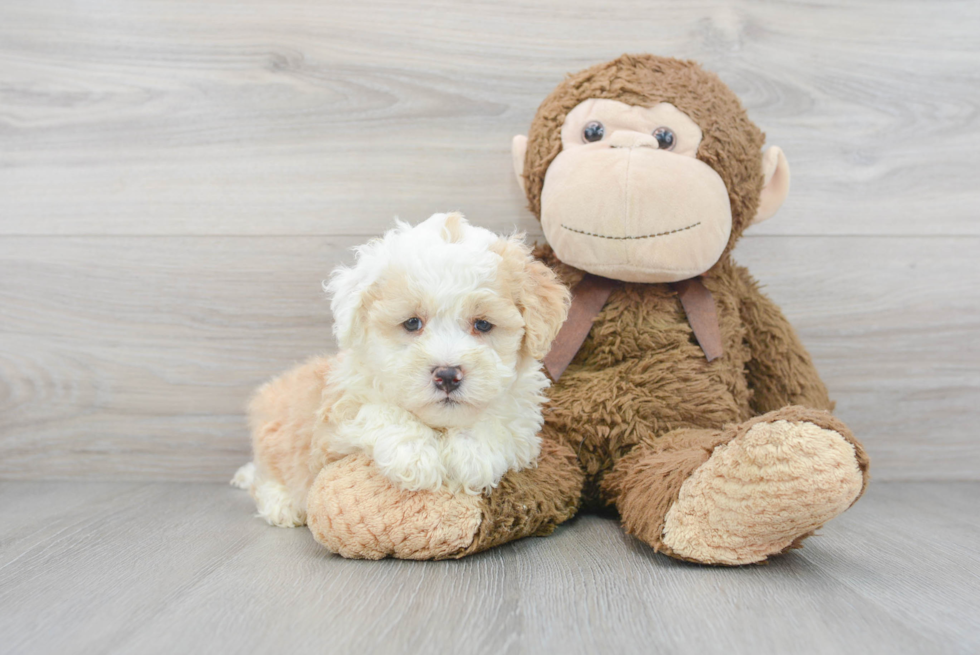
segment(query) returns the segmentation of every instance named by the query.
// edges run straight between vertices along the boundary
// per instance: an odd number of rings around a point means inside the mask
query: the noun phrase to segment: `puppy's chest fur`
[[[546,434],[563,440],[578,453],[585,471],[598,477],[640,440],[655,438],[671,430],[683,427],[721,428],[724,424],[745,419],[751,415],[745,365],[750,356],[739,311],[741,282],[737,269],[729,263],[719,264],[703,281],[714,297],[725,355],[709,364],[699,346],[677,294],[669,284],[641,284],[623,283],[615,289],[594,323],[588,337],[561,379],[549,389],[550,404],[545,408]],[[583,274],[560,263],[549,249],[535,252],[573,287]]]
[[[520,372],[513,386],[471,424],[455,427],[429,426],[409,411],[384,398],[372,395],[371,386],[346,373],[343,354],[338,357],[325,386],[313,436],[310,465],[312,469],[319,469],[347,455],[359,453],[369,456],[382,474],[402,489],[409,491],[434,491],[445,489],[473,494],[486,493],[496,486],[506,472],[534,465],[540,452],[540,439],[542,391],[547,382],[539,367],[530,367]]]

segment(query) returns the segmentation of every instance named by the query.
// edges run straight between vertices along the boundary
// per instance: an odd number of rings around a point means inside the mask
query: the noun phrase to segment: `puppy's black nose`
[[[455,390],[460,386],[462,379],[462,371],[457,367],[439,367],[433,373],[433,378],[435,386],[440,390],[449,393]]]

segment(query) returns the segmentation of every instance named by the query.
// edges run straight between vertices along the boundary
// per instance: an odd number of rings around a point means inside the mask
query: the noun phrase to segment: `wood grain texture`
[[[396,214],[416,221],[437,210],[463,209],[495,229],[537,229],[510,174],[509,138],[525,131],[540,100],[565,74],[629,51],[695,58],[717,73],[739,93],[752,116],[787,153],[794,171],[794,190],[781,216],[757,228],[758,234],[980,234],[975,172],[980,164],[980,4],[972,0],[824,2],[612,2],[571,1],[470,3],[451,0],[337,2],[242,0],[199,3],[142,0],[81,3],[48,0],[0,5],[0,234],[319,234],[374,234]]]
[[[359,241],[351,237],[154,237],[44,238],[0,238],[0,476],[8,478],[67,477],[98,479],[146,479],[225,480],[248,456],[248,440],[242,412],[249,394],[264,379],[307,357],[333,349],[328,308],[320,283],[336,263],[350,260],[347,248]],[[980,343],[975,337],[980,318],[980,281],[975,260],[980,238],[770,237],[747,237],[736,250],[736,259],[750,268],[794,323],[838,402],[838,413],[869,447],[875,479],[976,479],[980,472],[980,443],[976,438],[976,408],[980,402]]]
[[[0,481],[0,653],[212,652],[449,653],[974,653],[980,651],[979,483],[881,484],[882,480],[979,480],[980,380],[980,187],[980,4],[973,0],[739,1],[499,1],[171,0],[33,1],[0,3],[0,478],[66,478],[64,482]],[[657,556],[606,519],[583,515],[546,539],[525,540],[458,562],[354,562],[328,556],[304,530],[273,529],[251,516],[255,509],[244,492],[198,481],[225,481],[248,456],[242,407],[257,383],[312,354],[332,350],[329,311],[319,283],[352,245],[385,229],[395,214],[415,222],[438,210],[463,209],[478,225],[541,234],[510,172],[509,138],[525,131],[539,102],[564,75],[626,52],[650,52],[700,60],[739,93],[752,117],[789,156],[794,178],[790,199],[777,217],[751,230],[736,251],[800,330],[846,420],[872,452],[874,481],[862,501],[795,552],[761,568],[721,569],[686,565]]]
[[[0,5],[0,477],[224,480],[248,454],[242,408],[253,386],[292,363],[332,348],[328,309],[318,283],[352,245],[387,228],[394,214],[416,221],[438,210],[461,208],[477,223],[503,232],[518,227],[540,235],[510,171],[509,137],[526,129],[539,102],[564,74],[632,50],[699,59],[733,87],[770,140],[788,152],[794,173],[793,192],[779,216],[750,230],[737,255],[763,281],[799,329],[839,403],[838,412],[870,446],[876,479],[980,479],[980,444],[975,436],[980,394],[978,219],[980,192],[973,178],[980,162],[980,4],[970,0],[825,2],[616,2],[597,5],[579,0],[477,3],[436,0],[401,2],[110,0],[93,4],[41,0]]]
[[[276,529],[255,518],[248,495],[226,486],[170,483],[1,482],[0,487],[0,627],[4,653],[262,652],[321,653],[545,653],[650,652],[693,653],[975,653],[980,646],[980,557],[973,546],[980,535],[980,523],[972,507],[980,488],[977,483],[873,484],[862,501],[798,550],[764,565],[735,569],[702,567],[669,560],[622,533],[614,520],[585,515],[562,527],[552,537],[520,541],[458,562],[349,561],[324,553],[305,529]]]

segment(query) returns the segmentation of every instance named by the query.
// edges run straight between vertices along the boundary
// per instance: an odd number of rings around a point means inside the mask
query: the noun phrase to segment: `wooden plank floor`
[[[242,491],[210,483],[16,482],[0,482],[0,652],[7,653],[414,653],[977,653],[980,643],[980,517],[974,509],[980,483],[874,483],[863,500],[796,551],[765,565],[734,569],[702,567],[668,560],[621,532],[613,519],[581,516],[548,538],[526,540],[457,562],[347,561],[323,552],[306,529],[275,529],[252,517],[252,503]]]

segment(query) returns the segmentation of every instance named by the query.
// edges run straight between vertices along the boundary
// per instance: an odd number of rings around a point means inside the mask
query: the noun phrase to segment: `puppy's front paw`
[[[441,456],[440,435],[405,410],[392,405],[376,404],[366,404],[361,407],[353,420],[345,421],[336,426],[329,447],[335,452],[347,454],[363,454],[371,457],[379,470],[391,481],[403,489],[410,491],[436,490],[443,486],[446,471]]]
[[[407,491],[396,487],[364,455],[350,455],[324,468],[317,477],[307,499],[307,523],[316,540],[329,550],[348,558],[379,559],[390,556],[402,559],[443,559],[457,556],[472,543],[483,518],[480,498],[446,491]]]
[[[374,461],[377,467],[389,480],[402,489],[408,491],[435,491],[443,487],[446,476],[446,468],[439,449],[439,445],[434,434],[425,436],[410,435],[406,438],[379,439],[373,450]]]
[[[481,439],[479,435],[469,430],[449,430],[443,449],[443,456],[450,490],[460,490],[472,496],[488,492],[494,488],[509,468],[509,462],[502,452],[494,449],[489,439]]]

